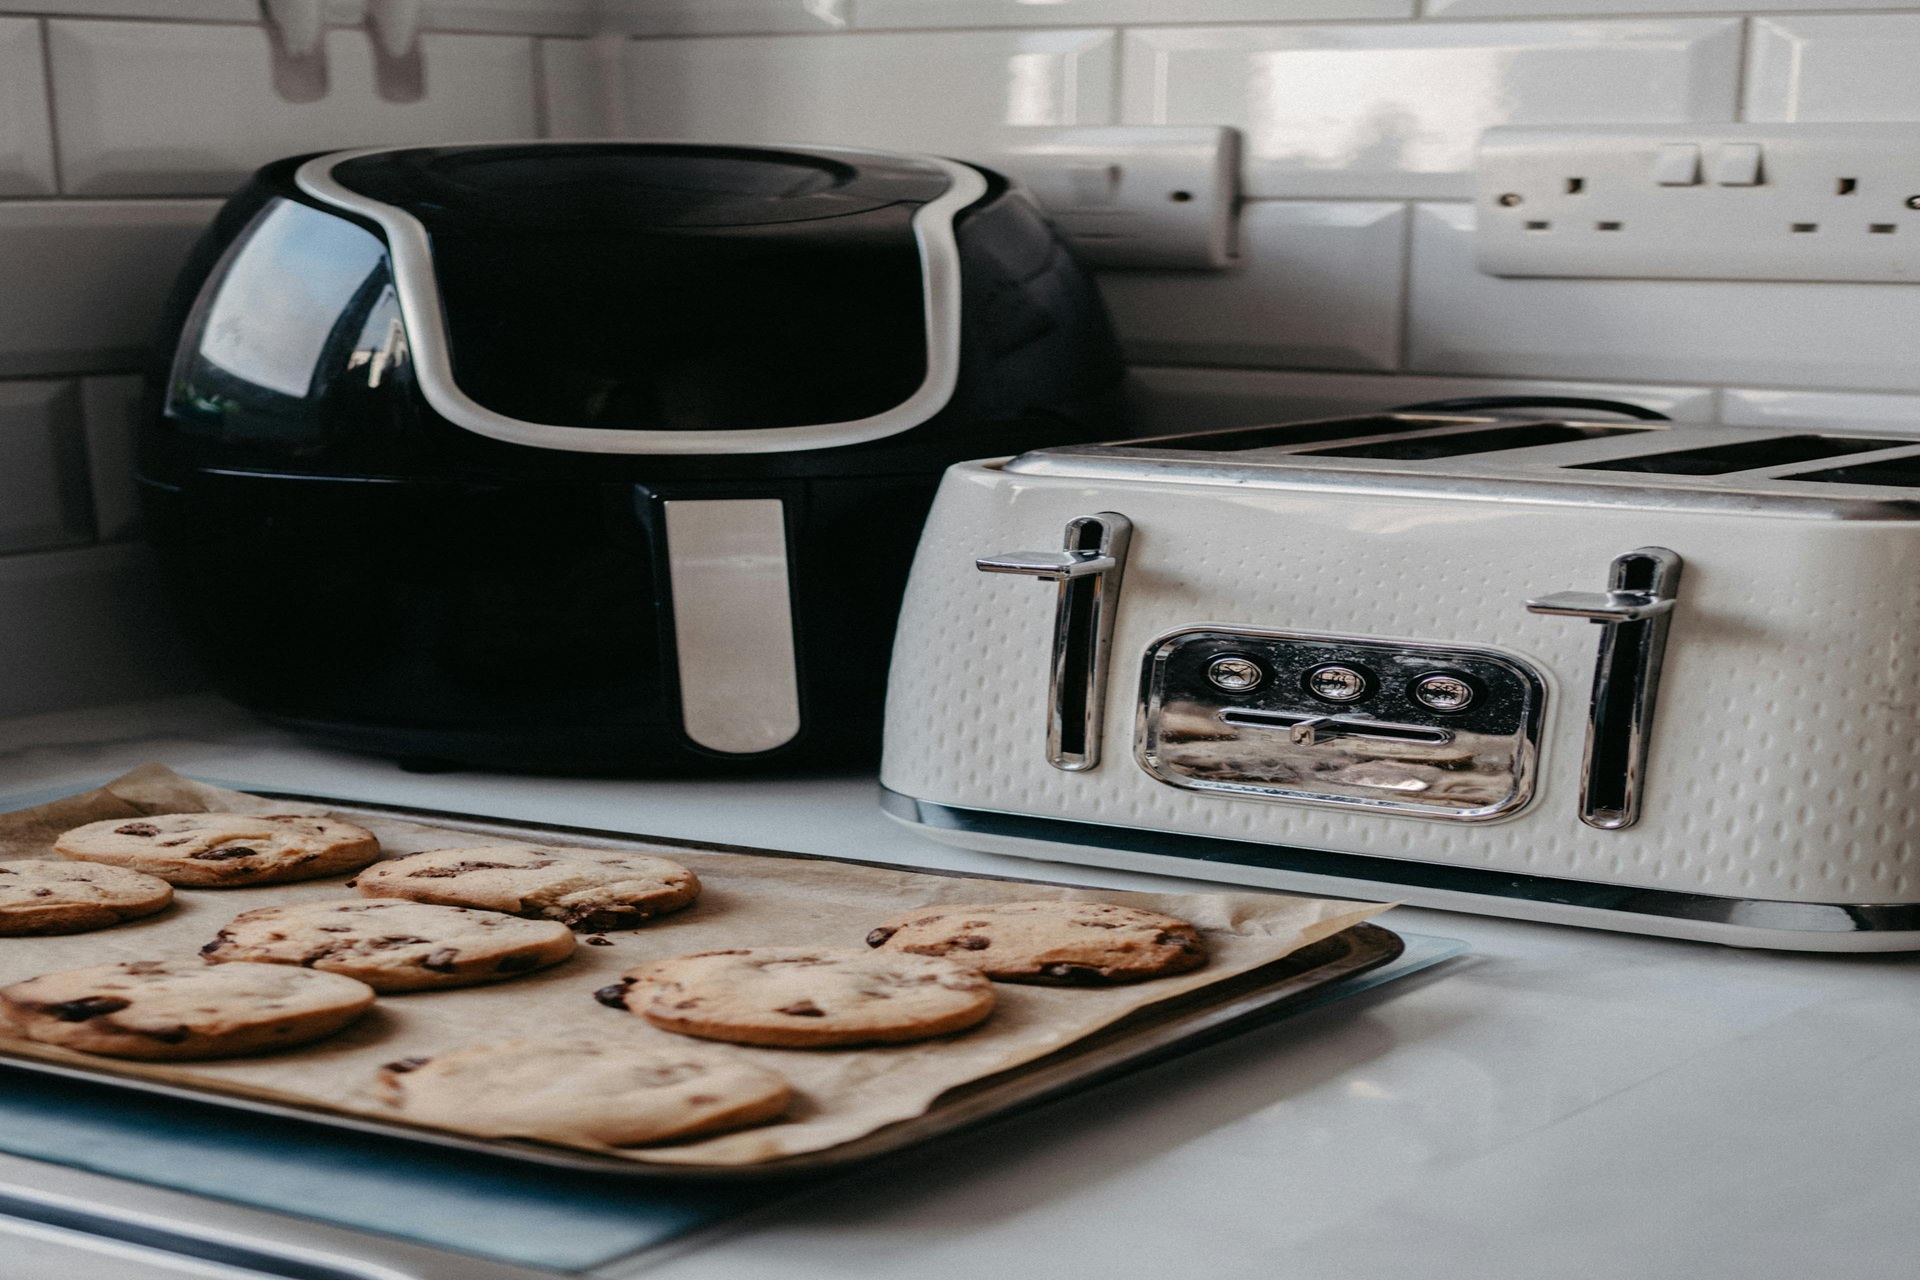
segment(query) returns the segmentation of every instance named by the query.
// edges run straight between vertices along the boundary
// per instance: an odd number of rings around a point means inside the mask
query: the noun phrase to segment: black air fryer
[[[938,473],[953,461],[1113,435],[1121,362],[1094,287],[1028,198],[995,173],[947,160],[830,148],[785,149],[606,142],[379,149],[291,159],[265,167],[228,205],[186,269],[171,320],[179,345],[142,439],[140,467],[151,532],[182,616],[226,694],[314,740],[409,760],[537,771],[643,773],[856,762],[874,753],[897,602]]]

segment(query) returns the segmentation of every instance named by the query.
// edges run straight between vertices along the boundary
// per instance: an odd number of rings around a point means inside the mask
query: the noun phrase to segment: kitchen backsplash
[[[1135,399],[1149,427],[1224,425],[1474,393],[1535,390],[1620,395],[1692,420],[1920,432],[1920,288],[1891,284],[1496,279],[1475,272],[1471,257],[1473,145],[1481,128],[1504,123],[1920,120],[1920,5],[1754,4],[1732,13],[1711,0],[592,0],[421,0],[424,97],[396,102],[378,73],[365,0],[323,0],[325,97],[294,103],[275,90],[274,42],[257,0],[0,0],[0,716],[146,696],[196,684],[166,628],[137,542],[128,450],[137,365],[158,303],[182,254],[225,194],[254,166],[284,154],[354,145],[546,135],[839,142],[987,157],[1022,128],[1103,123],[1234,125],[1246,144],[1240,265],[1225,272],[1108,272],[1103,283],[1135,364]],[[285,31],[303,0],[269,0]]]

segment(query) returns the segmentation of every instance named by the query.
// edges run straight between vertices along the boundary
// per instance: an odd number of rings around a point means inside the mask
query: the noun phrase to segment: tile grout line
[[[1410,361],[1414,269],[1414,242],[1415,222],[1419,214],[1419,202],[1409,201],[1402,204],[1403,222],[1401,233],[1401,255],[1395,362],[1395,372],[1403,372],[1408,368]]]
[[[46,103],[49,156],[54,185],[54,193],[63,196],[65,185],[65,166],[61,143],[59,114],[56,103],[50,22],[47,18],[37,19],[39,52],[42,73],[43,93]]]

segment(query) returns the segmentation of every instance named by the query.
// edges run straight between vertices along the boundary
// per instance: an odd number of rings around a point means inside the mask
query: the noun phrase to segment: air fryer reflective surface
[[[926,346],[920,261],[911,221],[920,205],[944,192],[948,179],[932,166],[894,157],[863,158],[858,166],[826,157],[768,150],[638,144],[426,148],[382,153],[342,163],[333,172],[342,185],[408,212],[426,228],[446,318],[455,380],[468,396],[497,413],[540,424],[653,430],[777,428],[861,419],[886,411],[910,397],[926,375]]]

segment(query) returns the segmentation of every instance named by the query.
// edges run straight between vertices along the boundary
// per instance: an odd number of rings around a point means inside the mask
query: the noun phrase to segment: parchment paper
[[[1053,898],[1112,902],[1175,914],[1200,926],[1213,958],[1203,970],[1106,990],[996,984],[996,1012],[977,1029],[930,1041],[864,1049],[791,1050],[724,1046],[786,1075],[799,1095],[786,1120],[754,1129],[655,1148],[607,1148],[530,1132],[519,1135],[655,1163],[739,1165],[828,1148],[924,1112],[945,1091],[1043,1056],[1133,1012],[1268,963],[1385,910],[1385,905],[1255,894],[1152,894],[1069,889],[886,870],[840,863],[697,851],[660,841],[641,845],[693,868],[704,886],[696,905],[638,929],[608,933],[609,946],[583,945],[563,964],[498,985],[384,996],[363,1020],[330,1039],[268,1056],[176,1065],[110,1060],[0,1036],[8,1052],[95,1065],[213,1089],[281,1098],[396,1120],[370,1089],[376,1067],[388,1061],[508,1038],[621,1038],[658,1043],[682,1039],[594,1001],[591,994],[637,963],[697,950],[760,945],[856,945],[882,919],[928,904]],[[94,933],[46,938],[0,938],[0,984],[98,963],[191,956],[237,913],[257,907],[356,896],[338,879],[227,890],[179,889],[175,906],[153,917]],[[326,813],[325,806],[268,800],[191,781],[153,763],[92,792],[0,816],[0,861],[53,857],[51,843],[62,831],[95,820],[174,812]],[[508,841],[402,821],[342,815],[379,835],[385,856]]]

